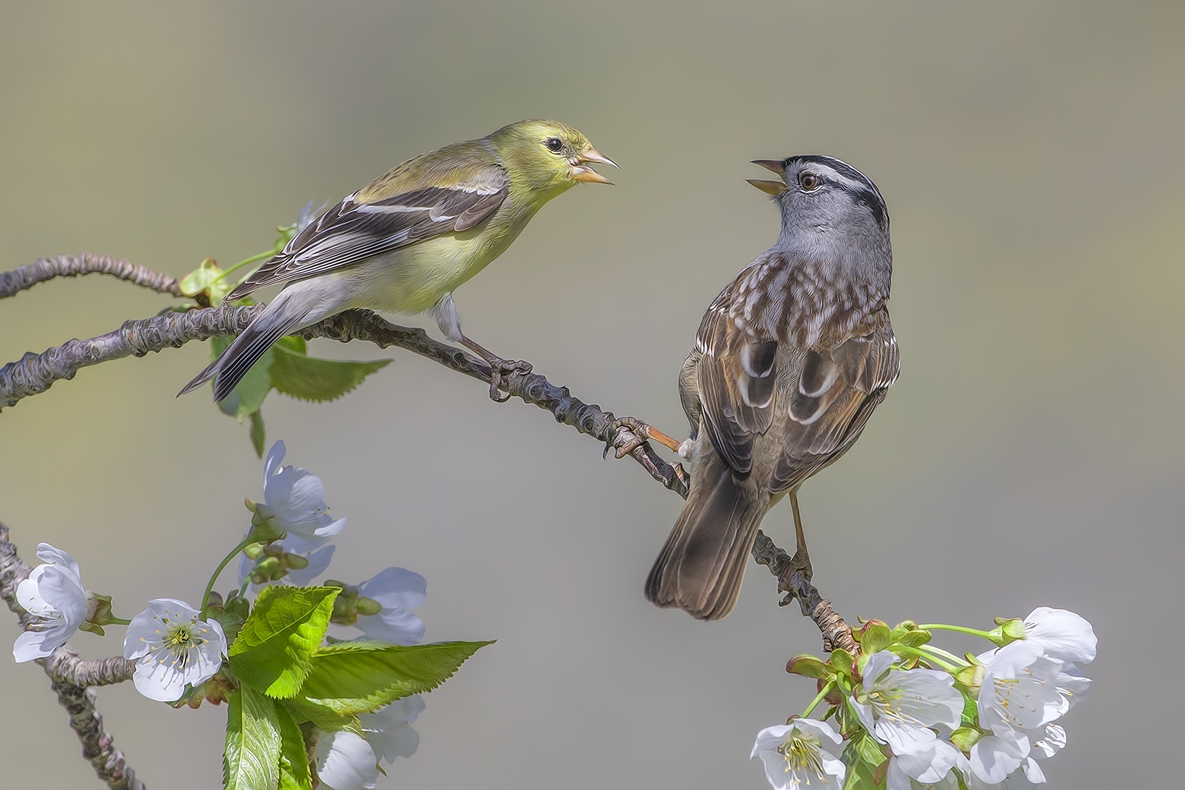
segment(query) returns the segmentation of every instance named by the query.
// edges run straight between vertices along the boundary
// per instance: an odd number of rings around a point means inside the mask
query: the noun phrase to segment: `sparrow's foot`
[[[492,400],[499,403],[507,401],[510,397],[509,393],[502,392],[500,388],[504,380],[514,375],[529,375],[534,368],[529,362],[505,360],[495,357],[485,359],[491,370],[491,376],[489,394]]]
[[[648,441],[655,441],[677,452],[682,448],[681,443],[636,418],[627,416],[616,419],[613,425],[616,434],[613,440],[606,445],[606,454],[610,446],[616,448],[615,457],[620,460],[635,449]]]
[[[787,579],[796,574],[800,574],[805,581],[810,582],[813,577],[813,570],[809,556],[805,550],[805,545],[793,555],[783,573]]]

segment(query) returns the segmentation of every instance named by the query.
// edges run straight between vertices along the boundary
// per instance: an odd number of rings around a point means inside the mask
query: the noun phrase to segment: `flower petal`
[[[44,562],[56,567],[73,578],[80,588],[82,587],[79,565],[72,555],[47,543],[38,543],[37,557]]]
[[[869,688],[874,685],[893,663],[899,660],[897,656],[888,650],[882,650],[869,656],[862,674],[865,687]]]
[[[369,790],[375,787],[379,773],[375,754],[366,740],[349,731],[321,734],[316,745],[317,771],[322,786],[331,790]]]
[[[13,654],[16,662],[20,663],[47,657],[51,655],[56,648],[67,640],[63,639],[60,644],[54,644],[53,640],[57,635],[52,631],[46,630],[44,631],[27,631],[21,634],[14,643]]]
[[[1025,640],[1037,642],[1049,657],[1068,663],[1090,663],[1096,656],[1097,639],[1089,622],[1080,616],[1067,610],[1039,607],[1024,619]]]
[[[378,615],[360,616],[355,626],[370,638],[396,645],[418,645],[422,640],[426,629],[423,621],[416,615],[401,609],[384,608]]]
[[[1016,738],[987,735],[980,739],[972,748],[970,758],[970,766],[976,777],[989,784],[998,784],[1020,767],[1022,760],[1028,756],[1030,747],[1027,737],[1018,733]]]
[[[385,607],[412,609],[422,606],[426,599],[426,579],[421,575],[399,567],[388,567],[358,586],[361,594],[378,602]]]

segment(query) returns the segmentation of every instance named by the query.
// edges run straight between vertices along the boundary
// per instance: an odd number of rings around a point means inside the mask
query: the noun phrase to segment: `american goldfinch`
[[[899,351],[887,312],[892,266],[888,213],[881,194],[871,180],[844,162],[823,155],[756,161],[779,175],[782,180],[750,182],[773,196],[782,214],[781,232],[775,246],[755,259],[709,306],[679,380],[681,398],[691,426],[691,439],[681,444],[654,430],[647,435],[690,457],[692,473],[689,497],[646,582],[646,597],[658,606],[678,606],[701,620],[725,617],[735,605],[758,527],[767,511],[788,494],[791,500],[798,542],[793,564],[810,578],[810,567],[795,494],[803,482],[849,450],[899,374]]]
[[[429,311],[446,337],[478,354],[490,364],[496,380],[490,395],[495,398],[498,373],[522,368],[495,356],[464,336],[451,293],[502,254],[544,204],[580,182],[612,184],[591,168],[590,163],[616,164],[596,150],[582,133],[564,124],[547,120],[528,120],[510,124],[480,139],[453,144],[409,159],[344,199],[298,233],[285,248],[229,293],[226,301],[233,301],[267,286],[282,284],[284,288],[262,313],[229,347],[178,394],[188,393],[213,378],[215,402],[223,400],[266,351],[282,337],[347,309],[360,308],[411,314]]]

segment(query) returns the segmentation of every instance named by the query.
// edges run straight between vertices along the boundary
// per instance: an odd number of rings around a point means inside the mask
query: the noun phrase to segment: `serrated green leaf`
[[[275,702],[274,706],[281,740],[281,747],[279,757],[279,790],[307,790],[311,784],[308,752],[300,729],[292,713],[284,702]]]
[[[262,459],[266,440],[266,432],[262,416],[260,411],[256,410],[250,414],[250,439],[258,457]]]
[[[347,731],[364,737],[359,718],[356,714],[340,714],[322,705],[298,697],[284,701],[299,723],[309,722],[325,732]]]
[[[445,681],[476,651],[492,642],[446,642],[415,646],[401,646],[370,642],[343,642],[323,647],[313,656],[311,669],[299,695],[302,700],[341,714],[354,714],[372,712],[399,698],[430,691]]]
[[[231,665],[239,680],[274,698],[288,698],[296,695],[310,670],[313,656],[325,634],[339,587],[311,587],[271,586],[262,590],[234,645],[228,652]]]
[[[218,621],[223,630],[226,641],[228,645],[233,645],[244,621],[244,618],[233,612],[227,611],[221,608],[211,608],[207,610],[207,618]]]
[[[223,765],[224,771],[223,779],[226,790],[269,790],[276,787],[279,781],[279,761],[281,742],[274,703],[247,686],[229,696],[227,731]]]
[[[311,357],[279,345],[273,349],[274,353],[270,369],[270,384],[277,390],[298,399],[319,402],[334,400],[356,388],[366,377],[389,364],[391,359],[366,362],[338,361]]]

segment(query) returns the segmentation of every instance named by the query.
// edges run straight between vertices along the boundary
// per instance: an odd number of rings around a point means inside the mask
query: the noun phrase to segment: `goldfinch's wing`
[[[754,439],[769,429],[773,418],[776,395],[778,341],[747,322],[741,329],[735,320],[737,308],[743,311],[745,298],[743,278],[739,278],[717,297],[705,315],[696,339],[696,380],[703,421],[715,449],[736,473],[746,476],[752,469]]]
[[[816,346],[806,351],[796,378],[796,386],[789,404],[781,455],[773,474],[771,488],[774,492],[787,491],[802,483],[809,476],[838,458],[858,438],[873,410],[884,398],[889,387],[897,378],[900,367],[898,346],[886,313],[882,321],[871,333],[851,337],[829,349]]]
[[[265,286],[310,278],[439,235],[472,229],[493,214],[507,197],[510,180],[507,173],[497,162],[481,161],[490,157],[485,151],[449,150],[474,145],[466,142],[409,160],[358,192],[345,198],[294,237],[281,253],[277,254],[227,296],[232,301]]]

